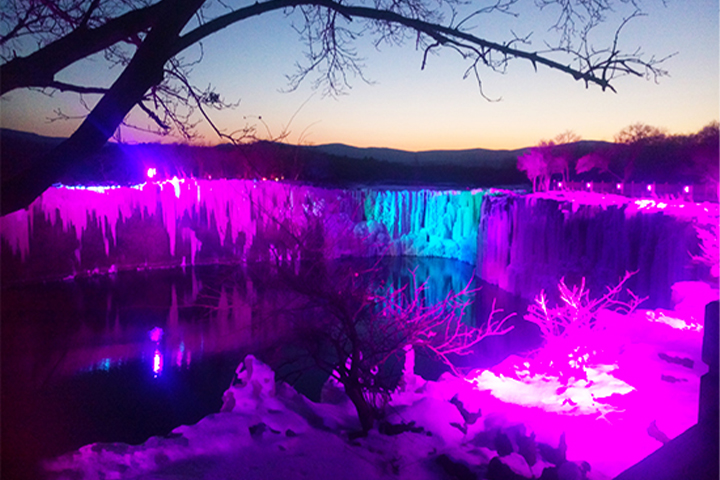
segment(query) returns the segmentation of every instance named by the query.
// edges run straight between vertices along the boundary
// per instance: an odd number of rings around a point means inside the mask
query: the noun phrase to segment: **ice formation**
[[[634,200],[614,195],[583,192],[554,192],[525,195],[487,190],[455,191],[380,189],[334,190],[274,181],[210,180],[172,177],[131,187],[51,187],[28,208],[0,218],[5,280],[25,280],[139,268],[253,260],[297,262],[312,251],[325,258],[348,256],[407,255],[453,258],[476,266],[479,277],[531,300],[541,289],[549,289],[563,276],[576,279],[586,275],[597,289],[616,282],[626,271],[639,271],[630,284],[634,292],[662,306],[670,303],[670,286],[680,281],[702,279],[712,267],[697,263],[692,256],[701,253],[694,225],[718,223],[718,205],[653,199]]]
[[[51,187],[28,208],[2,217],[0,223],[3,244],[24,264],[34,256],[40,258],[46,245],[68,242],[57,238],[61,233],[74,239],[73,255],[62,272],[43,272],[47,275],[64,276],[90,271],[153,265],[195,264],[221,260],[264,260],[295,261],[306,247],[319,248],[325,258],[334,258],[345,255],[367,256],[380,254],[433,256],[458,259],[472,263],[476,255],[477,228],[483,191],[383,190],[341,191],[270,181],[180,179],[175,177],[164,181],[150,182],[130,187]],[[88,234],[91,229],[99,230],[103,248],[92,247],[91,242],[98,240]],[[145,252],[137,252],[136,239],[142,239]],[[37,222],[45,222],[49,228],[38,229]],[[20,268],[19,277],[31,275]]]
[[[671,302],[671,286],[677,282],[707,278],[710,268],[692,261],[692,253],[699,250],[695,224],[718,224],[718,204],[698,204],[679,200],[663,202],[651,199],[635,200],[615,195],[581,192],[550,192],[529,195],[505,195],[488,197],[484,202],[479,231],[477,269],[481,278],[511,292],[532,298],[542,290],[552,290],[562,276],[577,282],[581,277],[587,277],[592,290],[600,294],[607,285],[615,284],[628,271],[638,271],[629,284],[633,292],[657,306],[668,306]]]

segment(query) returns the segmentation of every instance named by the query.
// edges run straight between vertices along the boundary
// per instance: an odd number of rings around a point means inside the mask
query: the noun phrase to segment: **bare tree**
[[[412,271],[410,282],[397,289],[383,282],[383,272],[378,263],[365,270],[351,271],[345,266],[334,268],[322,262],[315,262],[303,271],[278,266],[275,271],[284,288],[291,292],[286,303],[277,307],[276,314],[285,317],[294,328],[294,346],[304,352],[309,361],[293,360],[298,363],[319,368],[342,388],[355,407],[363,431],[367,433],[383,415],[383,410],[396,386],[404,355],[411,349],[423,351],[443,363],[456,375],[462,373],[453,361],[455,357],[469,354],[477,343],[488,336],[501,335],[513,329],[505,322],[512,314],[500,320],[492,318],[502,311],[493,306],[488,322],[474,327],[463,322],[463,315],[470,305],[475,292],[469,283],[459,292],[450,291],[440,302],[430,302],[425,295],[427,284],[420,284]]]
[[[636,123],[624,128],[614,137],[615,142],[620,144],[631,145],[645,144],[662,141],[668,136],[664,129],[640,123]]]
[[[570,160],[566,151],[558,147],[568,144],[578,142],[582,137],[569,130],[557,135],[553,140],[543,140],[535,147],[526,152],[518,158],[517,166],[518,170],[525,172],[533,184],[533,191],[545,191],[549,190],[551,180],[554,175],[561,175],[562,180],[566,183],[569,179],[569,168]]]
[[[542,151],[537,148],[532,148],[519,157],[517,161],[517,169],[525,173],[533,185],[533,192],[545,191],[549,185],[549,179],[548,164]]]
[[[531,48],[529,36],[513,36],[503,41],[492,41],[475,34],[472,26],[493,15],[519,15],[514,9],[516,0],[500,0],[478,8],[459,0],[375,0],[371,6],[327,0],[270,0],[237,7],[220,0],[12,0],[0,12],[0,51],[3,61],[0,79],[0,96],[19,88],[39,88],[102,96],[72,136],[47,155],[40,164],[14,178],[3,179],[3,214],[26,206],[72,166],[96,153],[135,107],[145,112],[161,132],[175,131],[191,137],[197,116],[214,125],[208,110],[234,107],[210,87],[201,90],[191,83],[188,76],[193,61],[182,58],[188,49],[214,33],[252,17],[279,10],[301,20],[296,25],[308,55],[291,79],[291,86],[295,86],[312,74],[317,87],[332,95],[345,89],[351,76],[362,76],[362,62],[353,47],[354,40],[367,33],[378,42],[401,43],[410,39],[424,52],[423,67],[433,51],[444,48],[458,52],[468,64],[466,75],[475,77],[481,87],[480,68],[504,72],[510,60],[520,59],[561,72],[587,84],[614,91],[613,80],[622,75],[656,78],[666,73],[658,66],[663,59],[647,58],[635,51],[625,54],[619,43],[620,33],[629,21],[642,13],[637,9],[621,21],[615,35],[602,48],[592,44],[591,33],[612,10],[614,1],[592,2],[581,0],[542,0],[538,8],[559,10],[557,22],[552,26],[560,35],[555,45],[545,43],[541,50]],[[65,68],[96,53],[103,53],[110,63],[122,67],[122,72],[111,86],[67,84],[56,79],[57,74]],[[237,132],[215,132],[231,142],[252,137],[252,128],[245,126]]]

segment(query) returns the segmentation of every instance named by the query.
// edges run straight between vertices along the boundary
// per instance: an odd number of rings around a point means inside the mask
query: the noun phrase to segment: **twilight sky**
[[[285,76],[295,72],[295,62],[302,61],[302,45],[291,25],[293,17],[277,11],[238,23],[204,41],[204,61],[196,66],[191,79],[200,88],[212,83],[227,101],[241,101],[237,109],[212,115],[221,129],[232,131],[252,122],[265,130],[256,117],[266,123],[273,137],[289,124],[289,143],[321,144],[338,142],[363,147],[373,146],[415,150],[483,148],[512,149],[534,144],[570,129],[585,139],[612,140],[614,134],[629,124],[640,122],[668,129],[672,133],[691,133],[720,117],[718,0],[679,1],[638,0],[648,16],[635,19],[625,28],[620,45],[626,53],[639,47],[650,56],[662,57],[678,52],[663,64],[670,74],[657,83],[633,77],[618,79],[614,84],[619,93],[603,92],[598,88],[587,88],[566,74],[542,68],[536,73],[530,64],[515,59],[504,74],[481,70],[485,94],[502,101],[489,102],[480,95],[474,78],[462,79],[467,65],[453,50],[431,56],[425,70],[421,70],[422,54],[413,45],[374,47],[370,38],[362,38],[356,45],[365,60],[365,77],[375,82],[370,86],[358,78],[351,78],[352,89],[339,98],[324,97],[307,82],[296,91],[284,94],[289,84]],[[80,121],[47,121],[58,107],[71,116],[87,112],[74,94],[55,93],[51,98],[39,92],[14,91],[0,101],[0,126],[52,136],[68,136]],[[495,41],[508,40],[510,29],[520,35],[533,32],[533,45],[528,50],[542,49],[542,39],[552,39],[548,31],[557,13],[549,10],[539,13],[532,0],[521,0],[515,8],[521,17],[517,19],[497,14],[479,19],[474,34]],[[100,55],[77,64],[63,72],[61,79],[93,85],[109,85],[120,71],[107,69]],[[611,16],[597,43],[607,45],[628,6],[618,3],[618,16]],[[125,141],[152,141],[152,137],[124,128],[121,135]],[[217,138],[204,124],[200,129],[207,144],[217,143]],[[150,124],[141,113],[135,116],[138,125]],[[92,105],[96,98],[84,96],[86,103]],[[198,50],[192,50],[187,57],[197,56]]]

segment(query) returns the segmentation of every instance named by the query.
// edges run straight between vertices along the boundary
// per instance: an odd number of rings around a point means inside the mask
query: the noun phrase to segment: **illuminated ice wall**
[[[51,187],[29,208],[1,218],[3,281],[9,282],[43,278],[57,278],[126,269],[247,261],[300,262],[345,256],[406,255],[457,259],[475,266],[482,279],[531,300],[543,289],[553,292],[561,276],[572,284],[585,275],[592,290],[615,284],[626,271],[638,271],[628,285],[639,296],[650,296],[655,306],[670,304],[671,286],[677,281],[706,279],[709,268],[691,260],[699,251],[696,223],[717,224],[718,205],[631,199],[609,195],[553,192],[545,194],[518,195],[511,192],[378,189],[338,190],[272,181],[173,179],[129,187]]]
[[[543,194],[486,196],[479,227],[477,269],[483,279],[504,289],[530,299],[541,291],[553,292],[559,279],[565,277],[571,285],[585,276],[591,289],[602,295],[607,285],[615,285],[626,271],[637,272],[627,286],[640,297],[650,296],[648,305],[667,306],[671,304],[671,286],[676,282],[688,280],[709,280],[711,267],[692,260],[700,251],[696,226],[718,224],[718,204],[699,204],[680,200],[634,199],[612,195],[551,192]]]
[[[3,280],[10,282],[42,278],[54,278],[135,268],[146,268],[239,261],[266,261],[298,263],[311,258],[336,258],[342,256],[411,255],[453,258],[472,263],[476,257],[477,229],[483,195],[482,191],[335,190],[271,181],[174,179],[130,187],[52,187],[28,208],[0,218],[2,241]]]

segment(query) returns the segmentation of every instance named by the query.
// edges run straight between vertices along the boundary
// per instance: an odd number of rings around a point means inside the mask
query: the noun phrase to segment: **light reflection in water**
[[[157,326],[148,332],[149,336],[152,341],[157,343],[161,340],[164,333],[163,329]]]
[[[24,338],[17,337],[18,344],[29,345],[39,358],[32,363],[44,367],[31,374],[33,384],[44,384],[47,374],[59,379],[90,371],[108,371],[125,367],[139,361],[144,363],[143,369],[152,371],[154,376],[167,375],[167,368],[188,370],[193,360],[200,366],[205,356],[255,351],[271,348],[291,329],[286,320],[277,315],[277,306],[287,303],[287,291],[277,287],[268,288],[267,280],[242,269],[209,267],[197,269],[122,274],[89,281],[78,281],[60,295],[60,299],[76,298],[78,305],[90,305],[88,310],[84,306],[69,308],[68,318],[83,318],[88,328],[79,331],[69,328],[65,336],[51,335],[56,342],[51,350]],[[461,290],[474,273],[471,266],[455,261],[428,259],[422,261],[414,260],[395,260],[381,267],[385,285],[398,290],[411,279],[410,271],[415,270],[419,280],[428,281],[425,297],[431,304],[442,299],[450,289]],[[366,265],[343,265],[341,269],[349,268],[366,270]],[[476,305],[481,309],[488,299],[482,297]],[[484,297],[489,291],[486,285],[479,294]],[[486,318],[488,313],[480,311],[476,318]]]
[[[163,356],[159,349],[156,349],[154,354],[153,361],[153,368],[154,376],[157,377],[162,374],[163,366]]]

